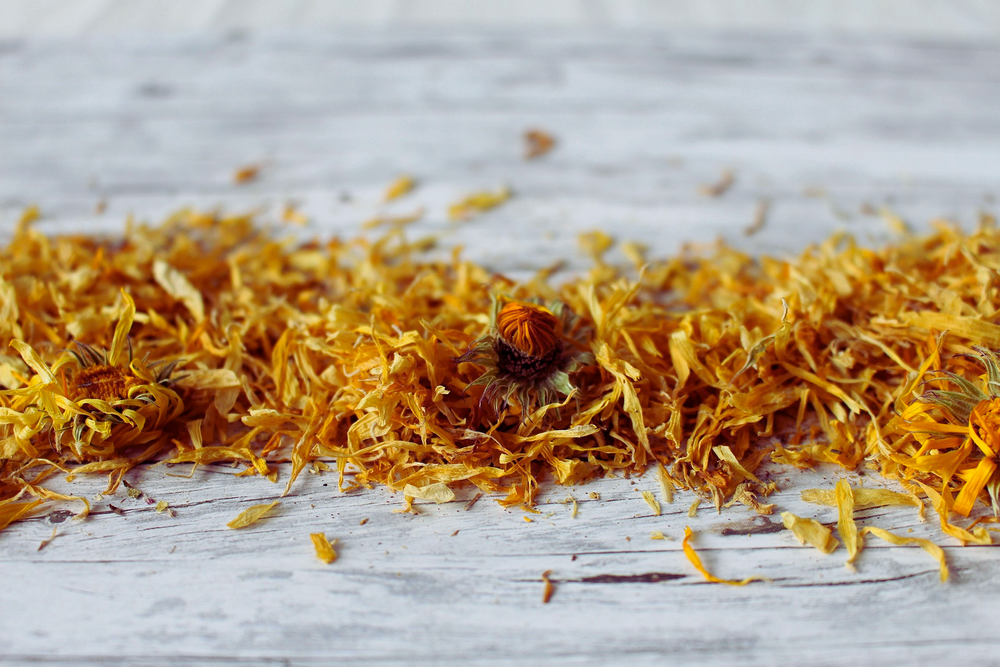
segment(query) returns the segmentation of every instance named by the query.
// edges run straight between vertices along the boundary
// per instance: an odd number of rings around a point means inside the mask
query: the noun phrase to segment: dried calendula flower
[[[32,441],[42,436],[57,456],[66,453],[84,464],[74,468],[70,476],[90,472],[110,473],[109,491],[115,489],[125,471],[166,447],[169,441],[166,427],[184,411],[184,402],[171,385],[171,375],[177,363],[150,363],[145,359],[134,359],[128,334],[135,314],[135,306],[131,296],[123,293],[125,308],[116,326],[110,348],[105,352],[79,342],[76,349],[64,354],[50,367],[32,347],[20,340],[10,341],[26,365],[36,372],[25,388],[0,393],[0,397],[6,395],[9,408],[0,419],[0,429],[5,424],[16,426],[10,440],[19,453],[32,454],[37,451]],[[41,489],[28,485],[33,494],[42,495]]]
[[[948,509],[967,517],[983,489],[987,491],[995,515],[1000,517],[1000,471],[997,464],[1000,451],[1000,357],[991,350],[976,345],[975,351],[986,372],[981,386],[952,371],[941,370],[931,376],[947,380],[955,389],[933,389],[925,391],[903,411],[901,427],[924,443],[916,457],[897,458],[902,465],[935,473],[946,487],[957,477],[961,486],[958,495]],[[943,420],[935,417],[942,414]]]
[[[68,350],[80,367],[72,374],[69,389],[71,397],[75,399],[95,399],[112,404],[118,403],[130,398],[148,403],[156,398],[153,394],[142,390],[148,382],[132,373],[132,367],[136,362],[132,357],[131,346],[129,350],[129,357],[126,364],[116,365],[109,364],[109,354],[77,341],[77,350]],[[171,386],[172,373],[179,362],[148,364],[143,361],[142,366],[151,376],[154,383],[163,387]]]
[[[592,355],[584,349],[587,332],[578,325],[578,318],[561,302],[554,303],[551,308],[520,301],[495,299],[488,332],[472,343],[467,351],[455,360],[460,363],[469,362],[485,367],[485,372],[469,385],[485,387],[479,403],[487,403],[498,416],[514,399],[518,404],[525,417],[533,404],[550,405],[561,395],[566,397],[575,390],[568,375],[592,360]]]

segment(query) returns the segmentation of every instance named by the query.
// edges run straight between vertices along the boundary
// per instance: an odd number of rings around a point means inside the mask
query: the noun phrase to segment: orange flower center
[[[125,399],[135,379],[120,368],[104,365],[82,368],[73,379],[73,395],[78,398],[94,398],[110,402]]]
[[[510,302],[503,306],[497,316],[496,325],[500,336],[505,342],[524,354],[536,357],[546,356],[556,348],[562,334],[562,322],[546,308],[522,302]]]
[[[974,409],[970,417],[970,426],[981,441],[994,452],[1000,451],[1000,398],[992,398],[980,402]]]

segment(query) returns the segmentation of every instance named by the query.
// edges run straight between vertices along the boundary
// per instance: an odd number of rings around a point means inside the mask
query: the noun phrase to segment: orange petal
[[[952,509],[956,512],[964,516],[968,516],[979,494],[985,486],[997,467],[996,462],[991,459],[983,459],[978,464],[973,474],[966,483],[959,494]]]

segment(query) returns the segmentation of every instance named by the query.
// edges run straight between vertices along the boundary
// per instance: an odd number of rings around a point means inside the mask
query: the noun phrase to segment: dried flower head
[[[126,366],[109,364],[107,352],[77,341],[77,350],[69,350],[69,354],[77,361],[79,368],[72,378],[68,393],[74,399],[93,398],[111,403],[131,399],[149,402],[153,397],[151,393],[140,391],[147,382],[137,377],[132,371],[134,362],[131,343],[128,344],[128,360]],[[157,362],[149,364],[145,357],[140,363],[150,374],[152,379],[156,384],[167,386],[171,384],[171,376],[179,361],[174,361],[169,363]],[[140,388],[138,392],[131,391]]]
[[[1000,471],[997,466],[1000,453],[1000,356],[985,347],[973,346],[986,372],[981,386],[951,371],[940,371],[936,373],[954,384],[955,390],[934,389],[926,391],[909,406],[903,415],[910,432],[924,434],[926,441],[924,449],[946,453],[928,456],[929,470],[937,473],[947,487],[954,475],[963,482],[951,509],[967,517],[984,487],[989,494],[995,514],[1000,515]],[[940,423],[933,418],[932,408],[939,408],[949,423]]]
[[[562,331],[562,322],[546,308],[528,303],[513,301],[504,305],[496,315],[495,322],[501,343],[512,348],[523,355],[538,358],[547,356],[558,346]]]
[[[561,302],[556,302],[549,308],[521,301],[494,299],[490,327],[487,333],[473,342],[465,353],[455,360],[460,363],[471,362],[485,367],[485,373],[469,384],[486,386],[479,404],[488,403],[497,416],[515,398],[524,416],[536,400],[541,406],[554,402],[559,395],[568,396],[574,389],[568,375],[593,360],[584,347],[588,332],[579,325],[579,318]],[[566,332],[575,334],[575,338],[567,338]]]

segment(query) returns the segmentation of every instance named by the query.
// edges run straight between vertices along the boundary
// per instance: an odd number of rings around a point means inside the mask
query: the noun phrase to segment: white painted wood
[[[428,209],[414,234],[435,232],[500,270],[522,275],[574,252],[578,232],[600,227],[650,244],[658,254],[720,236],[751,252],[796,252],[841,227],[872,243],[887,238],[881,220],[858,212],[861,203],[890,204],[918,225],[944,214],[970,225],[980,209],[994,210],[1000,169],[998,47],[854,40],[691,36],[479,34],[418,36],[392,33],[315,36],[174,37],[168,40],[8,41],[0,43],[0,225],[6,235],[23,205],[39,202],[45,230],[116,230],[127,211],[152,220],[183,204],[276,210],[290,198],[314,218],[307,232],[352,234],[378,211],[383,188],[400,172],[413,173],[422,186],[388,210]],[[939,585],[936,563],[916,548],[889,548],[871,538],[854,574],[843,567],[844,550],[827,557],[800,545],[774,522],[738,507],[688,518],[689,493],[654,518],[638,490],[657,490],[654,479],[600,481],[578,489],[548,488],[532,523],[484,498],[466,512],[467,496],[413,516],[393,513],[402,500],[380,489],[342,496],[331,476],[304,475],[273,516],[242,532],[224,525],[247,505],[278,498],[284,482],[234,478],[230,467],[207,467],[185,480],[186,468],[145,467],[128,475],[131,483],[177,510],[173,518],[123,494],[95,501],[93,517],[80,525],[48,512],[0,533],[0,665],[40,659],[61,664],[610,664],[866,664],[995,661],[996,578],[1000,570],[994,547],[947,547],[954,580]],[[835,523],[835,511],[801,503],[800,489],[832,484],[841,471],[804,472],[775,468],[777,508]],[[510,203],[471,223],[448,225],[444,207],[463,193],[508,183],[517,194]],[[762,575],[773,580],[739,589],[705,584],[683,557],[679,539],[690,524],[707,565],[720,576]],[[908,508],[860,512],[863,522],[951,544]],[[523,162],[520,133],[534,125],[554,132],[560,145],[541,161]],[[307,534],[321,530],[340,541],[340,560],[326,567],[314,558]],[[737,183],[719,199],[701,197],[696,189],[734,167]],[[261,180],[244,186],[230,183],[237,166],[262,160]],[[744,238],[759,198],[773,201],[764,230]],[[66,488],[92,497],[104,486],[101,478],[77,480]],[[541,572],[551,569],[558,590],[543,606]],[[570,519],[567,492],[581,501],[579,517]],[[804,195],[806,187],[824,187],[827,197]],[[674,539],[650,541],[654,529]],[[39,552],[55,526],[58,537]]]
[[[791,0],[579,0],[508,0],[499,3],[492,0],[295,0],[0,0],[0,37],[37,37],[142,33],[160,35],[203,30],[327,30],[349,27],[527,28],[536,29],[568,28],[721,31],[771,34],[776,32],[835,33],[905,36],[926,39],[969,40],[997,40],[1000,36],[1000,5],[990,0],[813,0],[804,3]]]

